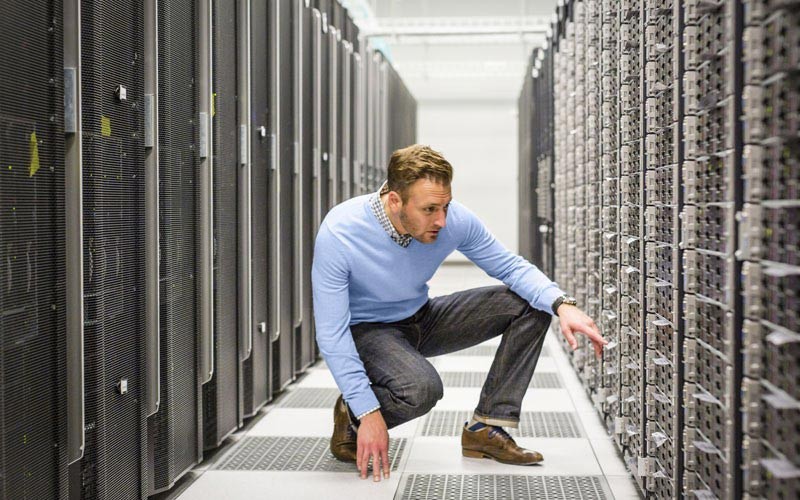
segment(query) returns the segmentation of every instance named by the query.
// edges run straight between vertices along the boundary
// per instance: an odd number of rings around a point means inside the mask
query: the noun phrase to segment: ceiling
[[[533,49],[545,43],[547,30],[555,12],[558,0],[341,0],[373,47],[384,52],[392,62],[418,101],[433,100],[502,100],[515,101],[518,97],[528,60]]]

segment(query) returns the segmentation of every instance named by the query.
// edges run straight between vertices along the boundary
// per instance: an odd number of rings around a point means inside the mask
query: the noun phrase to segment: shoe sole
[[[480,451],[464,449],[462,449],[462,456],[469,458],[484,459],[490,459],[500,463],[511,465],[519,465],[526,466],[535,465],[541,463],[544,459],[538,461],[526,462],[523,463],[504,460],[497,458],[493,456]]]

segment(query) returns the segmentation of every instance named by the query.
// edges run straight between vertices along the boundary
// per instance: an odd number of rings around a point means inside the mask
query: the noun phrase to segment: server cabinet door
[[[352,64],[353,75],[352,84],[353,89],[352,110],[352,132],[353,184],[353,194],[360,195],[366,193],[366,187],[364,183],[366,141],[365,118],[364,114],[366,97],[364,91],[364,76],[362,59],[360,54],[354,52]]]
[[[239,153],[238,149],[237,90],[238,86],[237,43],[237,0],[214,0],[212,20],[213,39],[212,46],[212,102],[211,117],[213,128],[213,209],[214,247],[213,272],[214,364],[213,378],[203,386],[203,415],[204,449],[214,448],[239,426],[239,391],[234,389],[238,384],[238,326],[237,315],[239,310],[237,257],[239,252],[238,185],[237,179]]]
[[[340,124],[341,110],[340,77],[341,71],[339,53],[339,32],[335,27],[329,26],[327,37],[328,42],[326,56],[328,60],[328,70],[325,81],[328,91],[328,153],[329,167],[328,186],[329,190],[328,211],[341,201],[341,186],[340,181],[342,177],[340,151]]]
[[[293,106],[291,86],[292,72],[291,0],[279,0],[270,3],[268,15],[268,39],[271,71],[270,80],[270,136],[273,143],[273,152],[271,156],[271,192],[273,213],[271,219],[271,262],[270,271],[272,318],[271,328],[273,345],[272,361],[273,393],[281,390],[294,379],[294,368],[292,314],[292,276],[293,246],[292,242],[293,178],[292,150],[293,146],[292,110]]]
[[[328,28],[324,18],[323,18],[319,52],[320,64],[320,115],[319,119],[321,130],[321,154],[322,158],[320,175],[321,191],[321,222],[331,206],[330,185],[332,163],[330,152],[330,115],[331,111],[330,104],[330,85],[329,81],[330,69],[330,40]]]
[[[270,255],[270,230],[272,215],[270,184],[270,165],[271,143],[268,133],[270,101],[269,94],[270,87],[269,82],[270,73],[268,49],[267,6],[264,2],[252,2],[250,6],[250,89],[251,121],[248,133],[250,148],[250,178],[252,215],[250,219],[252,239],[251,245],[252,259],[252,348],[250,356],[245,360],[243,370],[244,392],[244,416],[253,416],[271,397],[272,391],[271,344],[269,331],[270,313],[269,277]]]
[[[325,213],[325,185],[323,173],[323,147],[323,93],[322,89],[323,57],[323,28],[320,10],[312,9],[311,49],[312,55],[312,117],[313,121],[312,132],[313,189],[314,208],[313,213],[314,218],[313,231],[315,235],[322,221]]]
[[[0,422],[3,438],[0,442],[0,494],[6,498],[57,498],[67,461],[66,380],[65,268],[64,92],[62,1],[47,1],[31,4],[21,3],[4,6],[0,22],[0,65],[3,91],[0,95],[0,223],[0,283],[0,382]],[[24,44],[19,38],[24,33]]]
[[[312,260],[315,231],[313,224],[313,116],[312,11],[308,6],[306,0],[295,0],[293,4],[295,25],[295,43],[294,47],[295,73],[295,135],[296,188],[295,215],[295,226],[297,246],[297,261],[294,267],[297,276],[295,280],[295,326],[295,346],[296,372],[302,372],[315,361],[313,329],[313,318],[310,269]]]
[[[351,65],[352,55],[352,45],[346,41],[342,41],[339,45],[340,67],[339,80],[339,90],[340,94],[339,109],[340,116],[339,145],[341,176],[340,174],[340,200],[344,201],[352,196],[351,184],[352,174],[352,133],[351,81],[352,69]]]
[[[145,375],[144,255],[144,146],[143,142],[144,74],[141,55],[143,50],[143,9],[139,2],[98,3],[84,0],[80,5],[80,73],[82,161],[79,168],[82,174],[84,343],[84,422],[85,446],[82,459],[70,469],[70,497],[91,498],[111,491],[121,496],[140,497],[145,495],[142,468],[146,440]]]
[[[158,107],[160,250],[160,408],[149,420],[149,434],[153,456],[150,473],[152,480],[151,494],[168,489],[202,457],[200,428],[201,410],[200,383],[198,375],[198,320],[200,313],[197,303],[198,181],[198,131],[194,124],[198,123],[196,3],[191,0],[177,0],[171,3],[158,3],[158,72],[159,84]]]

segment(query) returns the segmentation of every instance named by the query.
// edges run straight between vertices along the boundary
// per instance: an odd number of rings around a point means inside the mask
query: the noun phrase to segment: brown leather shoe
[[[524,449],[518,446],[510,435],[500,427],[488,426],[476,431],[470,431],[465,424],[462,434],[462,456],[472,458],[489,458],[505,464],[518,465],[532,465],[543,461],[543,456],[538,452]]]
[[[341,461],[350,462],[357,462],[357,434],[351,423],[348,411],[341,394],[334,405],[334,428],[330,443],[330,449],[335,458]]]

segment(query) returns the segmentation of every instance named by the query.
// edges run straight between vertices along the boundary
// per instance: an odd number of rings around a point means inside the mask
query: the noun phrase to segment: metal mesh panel
[[[0,142],[0,311],[0,424],[3,438],[0,442],[0,498],[55,498],[65,467],[59,477],[59,449],[66,451],[65,422],[65,386],[56,382],[65,380],[65,346],[64,217],[63,106],[61,1],[5,4],[0,19]]]
[[[604,484],[598,476],[542,476],[508,475],[444,475],[412,474],[403,479],[405,484],[398,488],[396,499],[401,500],[451,499],[474,500],[492,498],[581,499],[604,499],[612,496],[607,492]]]
[[[482,387],[488,374],[487,372],[441,372],[440,376],[443,382],[444,387]],[[548,373],[535,373],[529,385],[529,388],[546,389],[555,389],[563,387],[560,379],[557,373]]]
[[[560,438],[575,438],[582,437],[582,432],[575,413],[567,412],[524,412],[520,413],[519,429],[507,429],[510,434],[515,437]],[[433,411],[426,418],[421,436],[460,436],[465,423],[469,421],[472,415],[472,411]]]
[[[196,125],[197,115],[195,16],[194,2],[187,0],[160,2],[158,7],[159,53],[159,120],[160,238],[161,252],[160,267],[161,405],[155,420],[155,490],[167,487],[195,462],[197,457],[198,392],[197,387],[197,318],[199,314],[196,302],[197,180]]]
[[[449,355],[462,356],[494,356],[498,347],[497,345],[478,345],[463,350],[452,353]],[[550,355],[548,349],[545,345],[540,353],[540,357],[546,357]]]
[[[340,394],[340,390],[333,388],[298,388],[289,391],[278,401],[276,406],[287,408],[333,408],[336,401]]]
[[[203,402],[204,447],[214,447],[238,425],[237,385],[238,343],[238,289],[237,285],[238,229],[238,174],[237,85],[236,0],[216,0],[214,4],[213,27],[213,134],[214,264],[214,342],[215,356],[214,377],[204,387]]]
[[[267,31],[263,28],[267,21],[266,5],[262,2],[254,2],[251,7],[251,52],[262,56],[252,58],[251,77],[251,178],[252,218],[252,308],[253,348],[251,356],[246,363],[245,390],[250,396],[245,402],[245,415],[251,415],[267,401],[271,393],[270,383],[272,374],[269,355],[270,349],[269,336],[259,330],[260,323],[269,324],[269,284],[267,271],[269,267],[269,193],[268,188],[269,170],[269,140],[255,132],[259,127],[268,125],[268,109],[269,103],[268,84],[267,49]]]
[[[328,438],[314,437],[245,437],[240,440],[225,457],[221,458],[215,468],[221,470],[249,470],[341,472],[352,473],[356,471],[355,464],[338,461],[330,452]],[[388,454],[390,458],[392,471],[396,471],[401,460],[406,446],[406,439],[390,439]]]
[[[82,70],[84,256],[84,362],[86,392],[85,409],[86,449],[81,465],[81,485],[84,498],[101,498],[112,492],[119,495],[139,496],[142,485],[140,463],[143,450],[144,408],[139,402],[144,399],[144,293],[144,204],[144,148],[141,140],[143,123],[142,11],[140,5],[130,2],[100,3],[85,1],[81,4]],[[127,384],[127,393],[116,387],[124,380]]]

